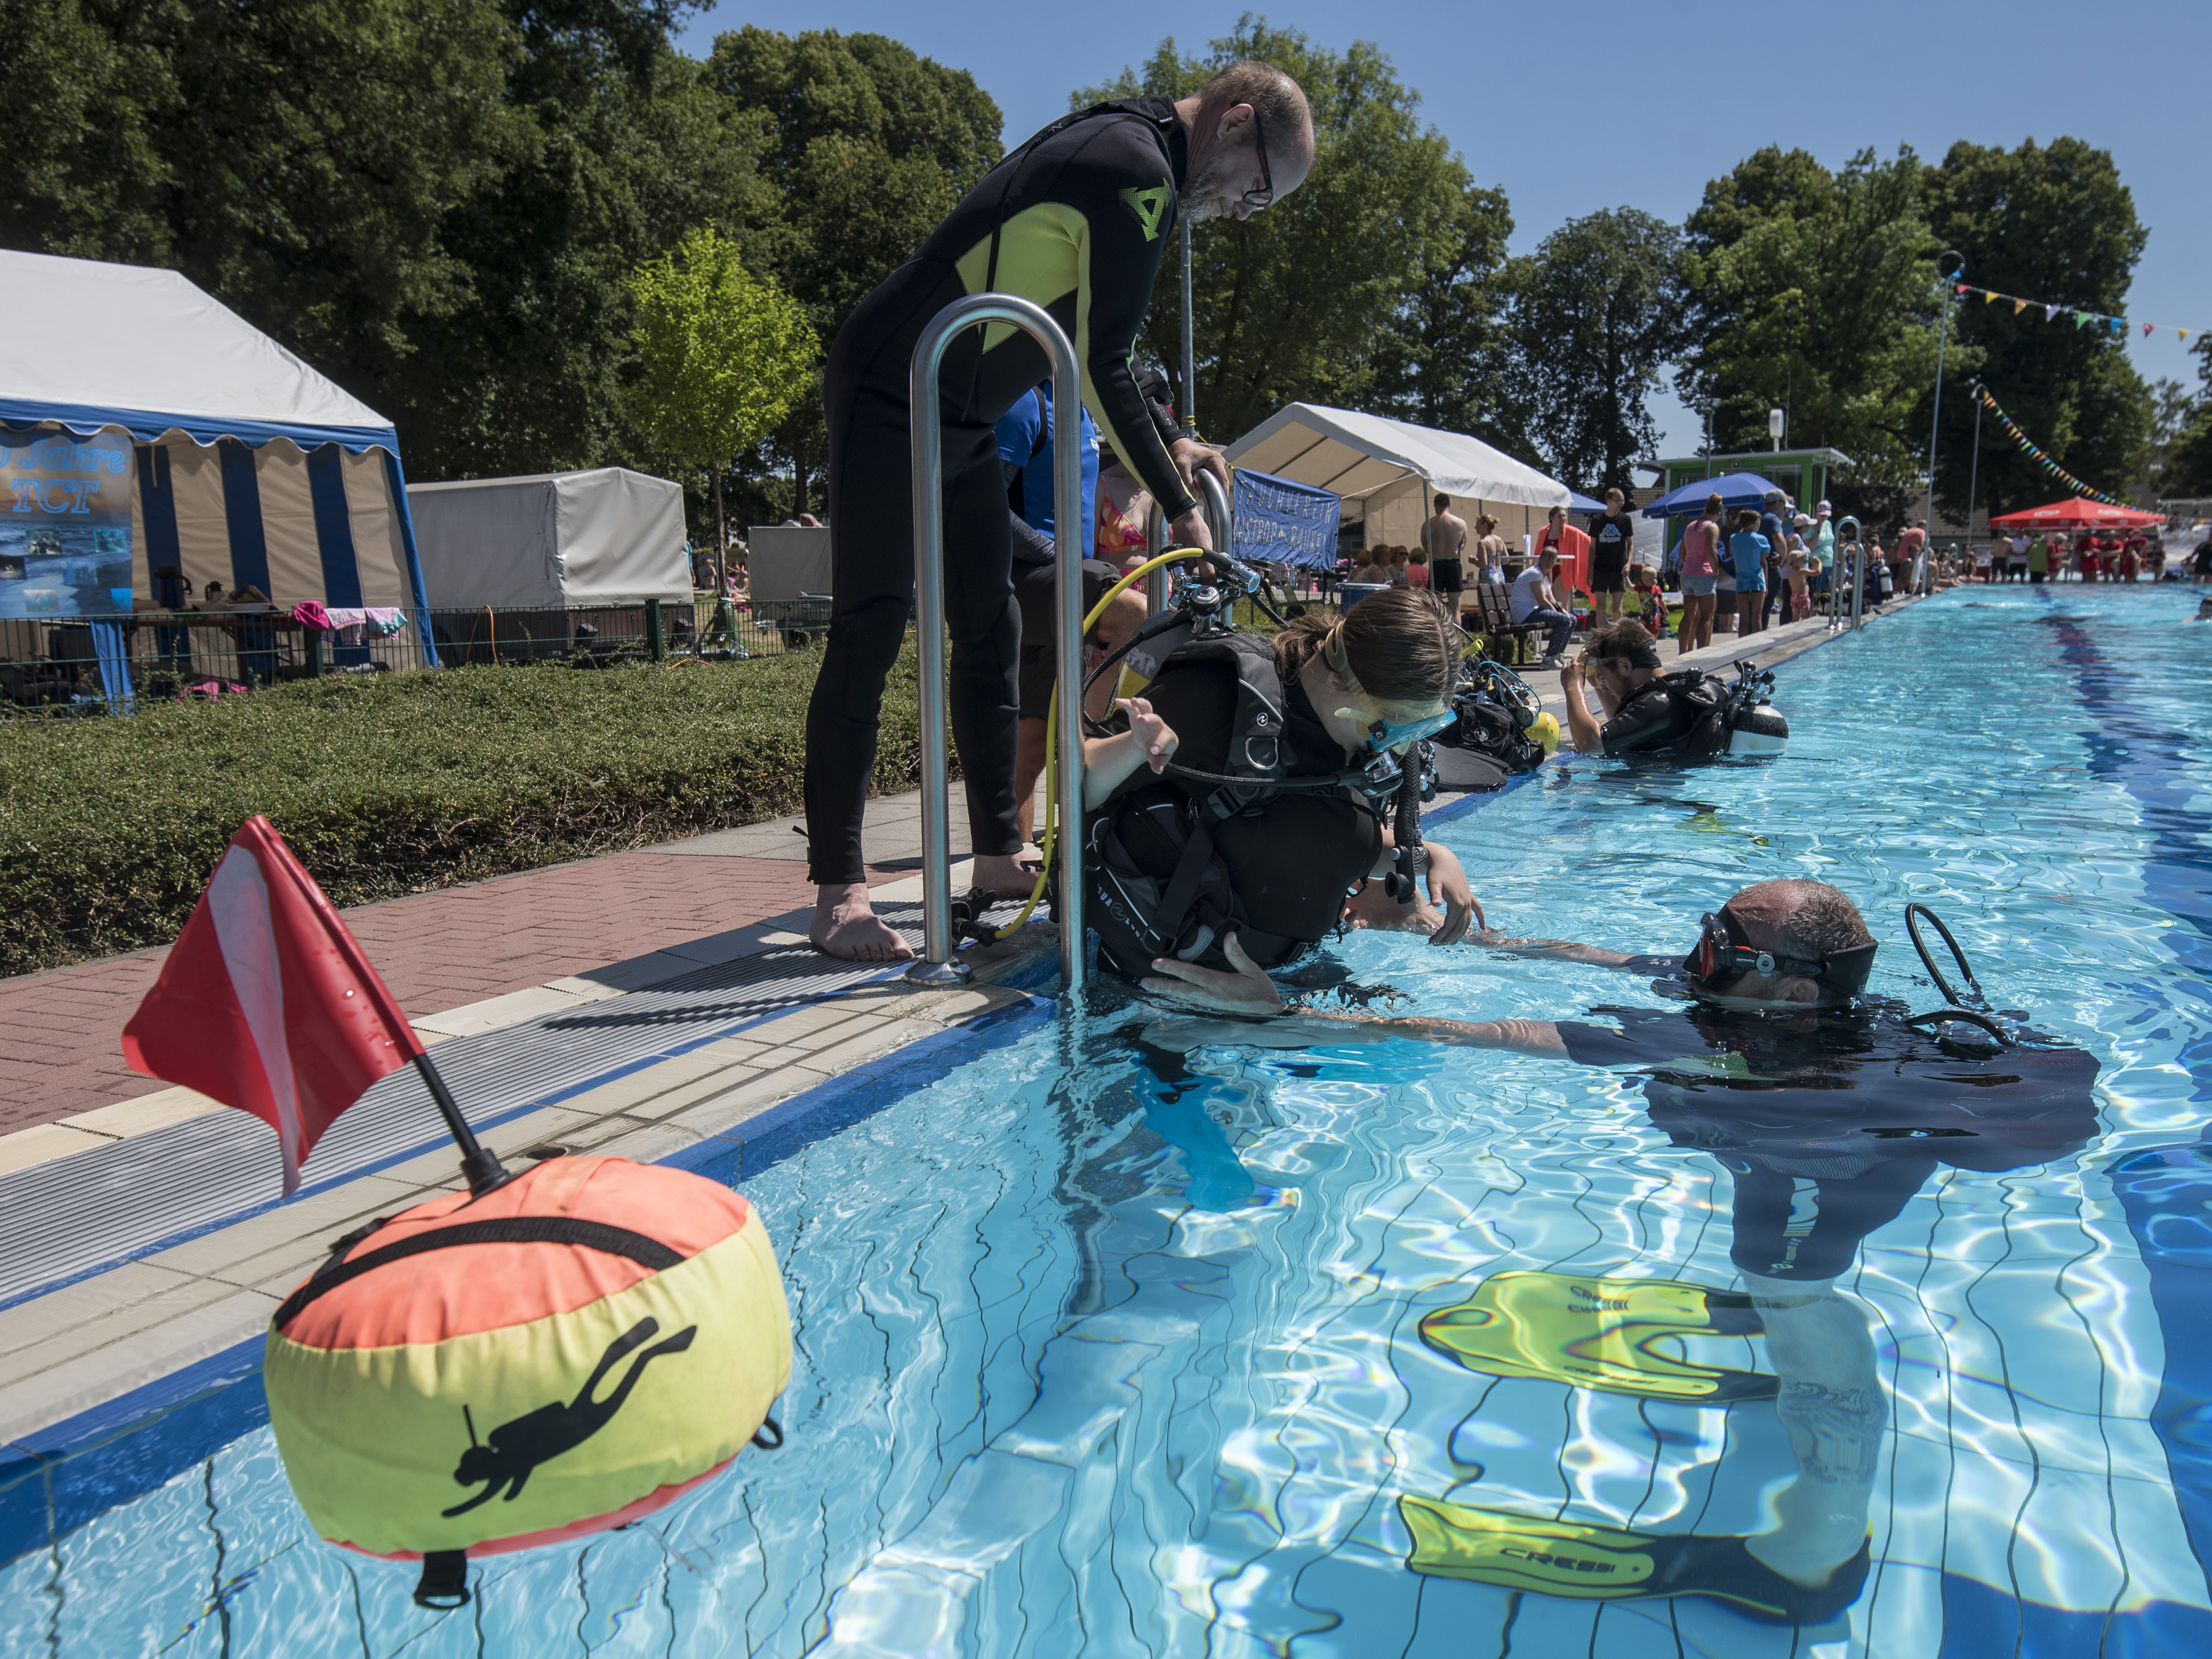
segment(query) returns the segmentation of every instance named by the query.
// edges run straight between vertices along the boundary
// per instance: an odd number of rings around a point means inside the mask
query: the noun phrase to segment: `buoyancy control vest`
[[[1729,683],[1692,667],[1666,674],[1640,688],[1603,728],[1607,754],[1664,755],[1680,759],[1702,759],[1725,753],[1776,753],[1787,740],[1787,723],[1764,697],[1771,678],[1741,663],[1736,682]]]
[[[1201,635],[1176,647],[1160,667],[1163,677],[1181,667],[1212,663],[1230,668],[1236,687],[1223,769],[1213,774],[1170,762],[1161,779],[1140,775],[1085,817],[1087,921],[1100,935],[1102,960],[1128,978],[1142,979],[1161,956],[1226,969],[1222,942],[1232,932],[1253,962],[1270,969],[1295,961],[1336,929],[1347,890],[1371,869],[1381,848],[1381,825],[1403,778],[1397,759],[1386,755],[1364,767],[1322,775],[1293,774],[1285,693],[1270,641],[1248,634]],[[1333,860],[1301,830],[1322,826],[1282,823],[1282,803],[1291,798],[1351,803],[1365,821],[1359,846]],[[1316,820],[1334,815],[1316,806]]]

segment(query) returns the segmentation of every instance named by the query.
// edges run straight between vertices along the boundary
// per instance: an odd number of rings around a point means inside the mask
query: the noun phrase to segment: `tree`
[[[2187,411],[2178,417],[2179,428],[2163,453],[2156,479],[2159,495],[2171,499],[2212,495],[2212,335],[2206,335],[2191,349],[2200,359],[2200,392]]]
[[[746,271],[736,246],[707,226],[685,237],[677,254],[640,267],[630,282],[638,314],[631,336],[641,372],[629,397],[635,416],[663,450],[681,464],[709,471],[714,499],[718,562],[726,542],[722,474],[731,458],[766,435],[801,392],[821,347],[800,307],[773,284]]]
[[[1469,185],[1463,192],[1449,258],[1430,266],[1395,323],[1375,343],[1369,406],[1415,423],[1474,435],[1506,451],[1528,450],[1527,411],[1514,398],[1514,384],[1499,368],[1509,349],[1502,313],[1510,293],[1506,245],[1513,227],[1504,191]]]
[[[1926,448],[1925,397],[1936,366],[1935,241],[1923,216],[1921,164],[1908,149],[1887,163],[1863,150],[1834,175],[1807,152],[1766,148],[1706,187],[1702,204],[1686,221],[1684,275],[1690,301],[1690,350],[1682,382],[1686,400],[1708,416],[1717,452],[1742,452],[1765,443],[1769,409],[1784,408],[1793,441],[1832,446],[1852,456],[1858,483],[1899,487],[1923,477]],[[1948,354],[1946,374],[1971,374],[1977,358],[1972,348]]]
[[[1927,179],[1929,222],[1939,242],[1963,256],[1966,283],[2065,307],[2053,320],[2041,308],[1960,295],[1953,313],[1954,344],[1981,352],[1981,378],[2027,434],[2065,468],[2100,489],[2117,493],[2136,474],[2149,436],[2150,402],[2118,337],[2097,322],[2077,326],[2071,311],[2119,315],[2147,237],[2109,153],[2063,137],[2045,148],[2030,140],[2014,151],[1958,143]],[[1995,514],[2049,500],[2052,487],[2038,464],[2010,445],[1984,443],[1978,471],[1980,500]],[[1940,429],[1937,495],[1955,516],[1966,512],[1973,426],[1972,398],[1950,394],[1949,364]],[[1929,401],[1923,397],[1917,418],[1923,432],[1929,422]]]
[[[707,82],[730,109],[764,123],[759,166],[775,204],[746,240],[754,262],[803,306],[818,337],[830,340],[860,300],[913,252],[958,199],[999,159],[1001,116],[994,102],[966,71],[947,69],[881,35],[812,31],[790,37],[749,26],[718,37],[705,70]],[[769,451],[749,464],[755,473],[781,459],[793,472],[794,513],[806,509],[809,478],[826,463],[826,440],[818,389],[794,402],[775,433]]]
[[[1318,154],[1309,179],[1285,201],[1248,220],[1212,222],[1193,229],[1194,343],[1199,360],[1196,413],[1207,429],[1228,437],[1244,432],[1289,401],[1362,402],[1388,372],[1393,397],[1417,396],[1413,352],[1383,356],[1383,343],[1406,326],[1425,289],[1439,303],[1480,298],[1464,288],[1455,296],[1449,270],[1464,263],[1469,278],[1482,269],[1486,247],[1504,237],[1503,192],[1474,191],[1467,169],[1440,133],[1418,119],[1419,95],[1401,82],[1389,59],[1371,44],[1357,42],[1340,55],[1248,14],[1202,58],[1184,58],[1167,39],[1143,68],[1072,95],[1071,108],[1139,94],[1184,97],[1228,62],[1248,57],[1272,64],[1297,79],[1312,105]],[[1181,384],[1180,314],[1168,284],[1178,277],[1172,256],[1162,266],[1163,299],[1150,308],[1142,337],[1145,351],[1166,366],[1183,409],[1191,403]],[[1442,404],[1447,381],[1465,382],[1468,369],[1444,370],[1432,356],[1426,374]]]
[[[1546,238],[1531,258],[1516,261],[1508,325],[1513,349],[1512,374],[1536,445],[1555,475],[1578,489],[1633,488],[1632,464],[1655,447],[1656,432],[1645,400],[1658,383],[1658,371],[1680,349],[1684,323],[1680,231],[1648,214],[1624,206],[1573,220]]]

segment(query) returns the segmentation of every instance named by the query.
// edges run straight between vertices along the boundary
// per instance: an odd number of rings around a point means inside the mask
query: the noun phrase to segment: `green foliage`
[[[686,236],[676,254],[640,267],[630,279],[637,313],[631,337],[640,371],[629,398],[634,416],[662,451],[684,466],[706,469],[714,481],[718,526],[721,529],[721,471],[729,459],[765,436],[793,403],[821,347],[801,308],[775,285],[748,272],[734,245],[707,226]]]
[[[728,108],[763,122],[762,175],[774,192],[775,210],[759,219],[750,242],[756,264],[802,304],[820,338],[830,340],[859,301],[910,255],[963,193],[1000,156],[1000,113],[967,72],[945,68],[881,35],[813,31],[789,37],[750,25],[717,38],[704,71],[706,82]],[[818,381],[811,381],[782,420],[767,452],[747,461],[748,477],[787,466],[794,474],[793,514],[806,507],[808,478],[827,465]]]
[[[2207,335],[2191,349],[2200,359],[2200,392],[2186,412],[2176,422],[2178,428],[2166,447],[2154,479],[2159,495],[2174,499],[2212,495],[2212,335]]]
[[[1923,217],[1923,167],[1909,149],[1884,163],[1865,150],[1834,175],[1806,152],[1766,148],[1706,188],[1703,203],[1687,221],[1684,275],[1692,300],[1691,350],[1682,382],[1687,401],[1710,414],[1714,447],[1722,453],[1754,449],[1767,442],[1769,409],[1785,409],[1790,444],[1832,446],[1853,457],[1859,482],[1898,486],[1923,477],[1927,440],[1926,398],[1935,374],[1936,242]],[[1949,353],[1946,373],[1964,378],[1978,361],[1972,346]]]
[[[183,926],[226,842],[248,815],[266,813],[337,904],[362,903],[799,811],[805,712],[819,653],[797,653],[736,665],[577,672],[565,667],[493,668],[300,682],[209,704],[146,706],[134,719],[0,723],[0,884],[11,896],[0,921],[0,976],[170,940]],[[915,787],[920,758],[915,658],[909,648],[891,678],[872,783],[882,792]]]
[[[1622,207],[1571,221],[1544,240],[1532,257],[1516,263],[1510,323],[1517,394],[1528,413],[1530,437],[1556,477],[1588,491],[1635,486],[1632,463],[1653,451],[1656,434],[1645,400],[1681,343],[1685,310],[1680,275],[1680,234],[1674,227],[1633,208]]]
[[[1291,197],[1247,220],[1206,222],[1192,232],[1199,419],[1206,429],[1226,439],[1245,432],[1288,401],[1361,404],[1375,395],[1442,408],[1482,404],[1475,364],[1457,357],[1445,328],[1453,305],[1475,312],[1476,329],[1460,322],[1458,345],[1477,334],[1510,223],[1502,191],[1478,190],[1440,131],[1419,121],[1419,95],[1401,82],[1390,60],[1370,43],[1357,42],[1340,55],[1249,14],[1202,57],[1183,57],[1168,39],[1142,68],[1073,95],[1071,108],[1143,93],[1182,98],[1236,58],[1260,58],[1291,74],[1309,94],[1315,122],[1318,155],[1307,181]],[[1144,329],[1143,349],[1181,380],[1179,276],[1170,258]],[[1425,328],[1416,346],[1385,346],[1410,320]]]
[[[2029,140],[2013,151],[1958,143],[1927,180],[1929,222],[1941,246],[1956,250],[1966,260],[1964,281],[2002,292],[2107,313],[2120,313],[2147,235],[2109,153],[2063,137],[2045,147]],[[2150,402],[2119,338],[2095,327],[2078,328],[2066,316],[2047,322],[2041,311],[1967,295],[1953,310],[1954,344],[1980,351],[1982,377],[2014,419],[2060,465],[2098,489],[2118,492],[2136,475],[2149,439]],[[1994,514],[2030,507],[2063,493],[2034,462],[2002,436],[1993,444],[1984,432],[1978,471],[1980,502]],[[1966,510],[1974,422],[1972,399],[1951,394],[1948,366],[1938,455],[1937,496],[1955,514]],[[1925,433],[1930,408],[1923,395],[1917,421]]]

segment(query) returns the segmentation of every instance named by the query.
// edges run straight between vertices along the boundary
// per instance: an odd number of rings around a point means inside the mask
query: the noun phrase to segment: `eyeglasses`
[[[1260,189],[1244,191],[1241,199],[1245,207],[1255,210],[1264,208],[1271,204],[1274,194],[1261,118],[1255,106],[1253,116],[1256,146],[1262,174],[1262,185]]]

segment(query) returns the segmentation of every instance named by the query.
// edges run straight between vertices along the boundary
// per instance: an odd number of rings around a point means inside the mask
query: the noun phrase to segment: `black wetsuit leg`
[[[865,880],[860,835],[886,678],[902,645],[914,592],[913,459],[907,376],[913,347],[923,326],[963,291],[951,267],[918,260],[902,268],[866,300],[836,339],[824,374],[833,601],[830,629],[807,716],[805,790],[811,880],[821,885]],[[967,793],[973,851],[1007,854],[1020,848],[1013,789],[1019,623],[1012,582],[1010,517],[994,431],[997,413],[955,407],[942,411],[946,608],[951,639],[951,726]],[[947,368],[948,403],[963,398],[963,378]]]
[[[1724,1159],[1735,1177],[1734,1219],[1731,1259],[1739,1270],[1771,1279],[1814,1280],[1835,1279],[1850,1271],[1859,1246],[1869,1233],[1895,1218],[1932,1173],[1937,1162],[1933,1156],[1887,1158],[1863,1174],[1842,1179],[1819,1179],[1784,1174],[1738,1153]]]

